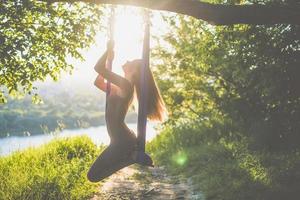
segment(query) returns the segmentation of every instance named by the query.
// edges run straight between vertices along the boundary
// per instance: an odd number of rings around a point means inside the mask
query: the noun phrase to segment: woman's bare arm
[[[125,91],[125,93],[130,92],[133,88],[132,84],[126,79],[113,72],[105,68],[101,70],[99,74],[104,77],[104,78],[120,88],[124,94]]]
[[[98,75],[94,83],[95,86],[101,90],[105,92],[106,92],[107,85],[104,80],[104,78],[100,75]]]
[[[102,70],[103,67],[105,70],[106,64],[106,63],[108,51],[106,51],[100,58],[97,62],[94,68],[96,72],[98,72],[100,75],[100,71]]]
[[[132,84],[126,79],[113,72],[112,72],[106,68],[106,63],[107,57],[110,57],[111,60],[113,57],[114,52],[113,51],[111,48],[108,48],[108,49],[101,57],[96,64],[94,68],[96,72],[98,72],[100,76],[117,86],[124,92],[126,93],[131,91],[133,88]],[[101,86],[103,86],[102,84]]]

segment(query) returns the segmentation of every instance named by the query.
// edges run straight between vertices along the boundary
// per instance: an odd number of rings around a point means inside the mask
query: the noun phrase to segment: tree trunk
[[[56,2],[75,2],[79,1],[100,4],[128,5],[142,7],[156,10],[160,10],[173,12],[191,16],[206,21],[211,24],[218,25],[247,24],[300,24],[300,4],[290,5],[227,5],[206,3],[196,0],[40,0],[51,3]]]

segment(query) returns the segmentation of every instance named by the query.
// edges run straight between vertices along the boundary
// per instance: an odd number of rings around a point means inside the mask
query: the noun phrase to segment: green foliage
[[[214,127],[208,127],[197,122],[191,122],[175,126],[170,125],[166,125],[160,134],[152,141],[148,144],[147,149],[151,154],[158,165],[164,165],[168,167],[168,170],[175,174],[182,174],[194,181],[194,189],[204,193],[206,199],[217,200],[249,200],[253,199],[262,200],[279,200],[283,199],[296,200],[300,194],[298,188],[300,175],[298,169],[300,165],[299,151],[290,155],[266,152],[253,152],[245,148],[246,141],[237,142],[233,145],[224,144],[222,139],[213,140],[210,136],[219,131]]]
[[[0,158],[0,199],[56,199],[88,199],[97,189],[97,184],[93,184],[88,181],[86,177],[87,172],[92,162],[99,153],[99,149],[95,146],[89,138],[85,137],[76,137],[67,139],[55,140],[48,144],[41,147],[30,149],[20,152],[15,153],[7,157]]]
[[[99,27],[100,16],[102,15],[102,8],[93,4],[79,3],[56,3],[50,4],[35,0],[6,0],[0,4],[0,103],[6,101],[5,94],[16,96],[28,93],[30,94],[34,88],[32,83],[39,80],[44,81],[48,75],[54,80],[58,79],[61,71],[72,71],[72,66],[65,60],[69,56],[82,59],[79,50],[88,47],[94,40],[95,33]]]
[[[300,26],[280,25],[272,27],[260,26],[211,27],[201,22],[190,19],[181,18],[177,19],[171,19],[170,23],[175,27],[177,22],[181,24],[180,28],[174,28],[171,34],[166,36],[166,41],[170,43],[175,52],[165,49],[161,49],[157,56],[162,58],[163,64],[157,68],[160,77],[171,77],[167,80],[161,79],[162,90],[166,91],[164,96],[175,119],[182,115],[195,118],[200,118],[204,120],[212,114],[220,116],[228,116],[246,129],[248,135],[256,136],[255,142],[259,142],[264,149],[265,145],[271,148],[285,148],[297,146],[299,137],[297,133],[299,126],[298,120],[300,116],[299,90],[296,88],[300,81],[297,77],[300,62],[298,58]],[[273,133],[270,141],[269,133]]]
[[[165,17],[170,27],[170,32],[164,36],[164,41],[160,47],[156,49],[153,55],[157,60],[155,70],[161,90],[170,114],[169,121],[165,123],[163,131],[148,147],[157,161],[168,166],[177,173],[183,173],[189,177],[193,177],[194,181],[204,193],[207,199],[237,200],[244,199],[278,200],[282,199],[297,200],[300,194],[296,186],[300,184],[299,164],[300,140],[299,130],[300,108],[299,77],[300,26],[286,25],[262,26],[250,26],[240,25],[221,27],[214,27],[200,21],[185,16]]]

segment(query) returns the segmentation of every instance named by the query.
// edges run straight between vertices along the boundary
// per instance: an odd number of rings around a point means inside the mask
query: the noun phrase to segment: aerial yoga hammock
[[[110,38],[107,46],[107,50],[97,63],[95,69],[99,74],[94,84],[100,89],[106,92],[106,111],[105,116],[108,132],[111,139],[111,143],[101,154],[92,165],[87,176],[90,181],[97,182],[111,175],[121,169],[132,164],[137,163],[146,166],[153,166],[153,162],[150,156],[145,153],[145,142],[147,118],[152,119],[162,120],[165,109],[164,104],[154,80],[149,66],[150,38],[150,22],[149,11],[145,12],[145,27],[142,59],[132,61],[127,63],[122,66],[125,74],[125,78],[116,74],[111,71],[113,59],[113,38],[114,32],[113,28],[114,20],[114,9],[112,9],[110,21]],[[138,117],[137,138],[134,134],[124,123],[124,119],[131,102],[135,90],[138,101]],[[107,80],[106,84],[103,79]]]

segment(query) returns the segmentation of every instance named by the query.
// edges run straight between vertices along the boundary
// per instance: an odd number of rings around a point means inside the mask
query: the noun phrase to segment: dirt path
[[[142,168],[135,166],[130,166],[109,177],[99,189],[99,194],[95,195],[91,200],[174,200],[202,200],[201,196],[193,194],[191,186],[184,180],[178,177],[172,177],[166,174],[165,170],[162,168]]]

